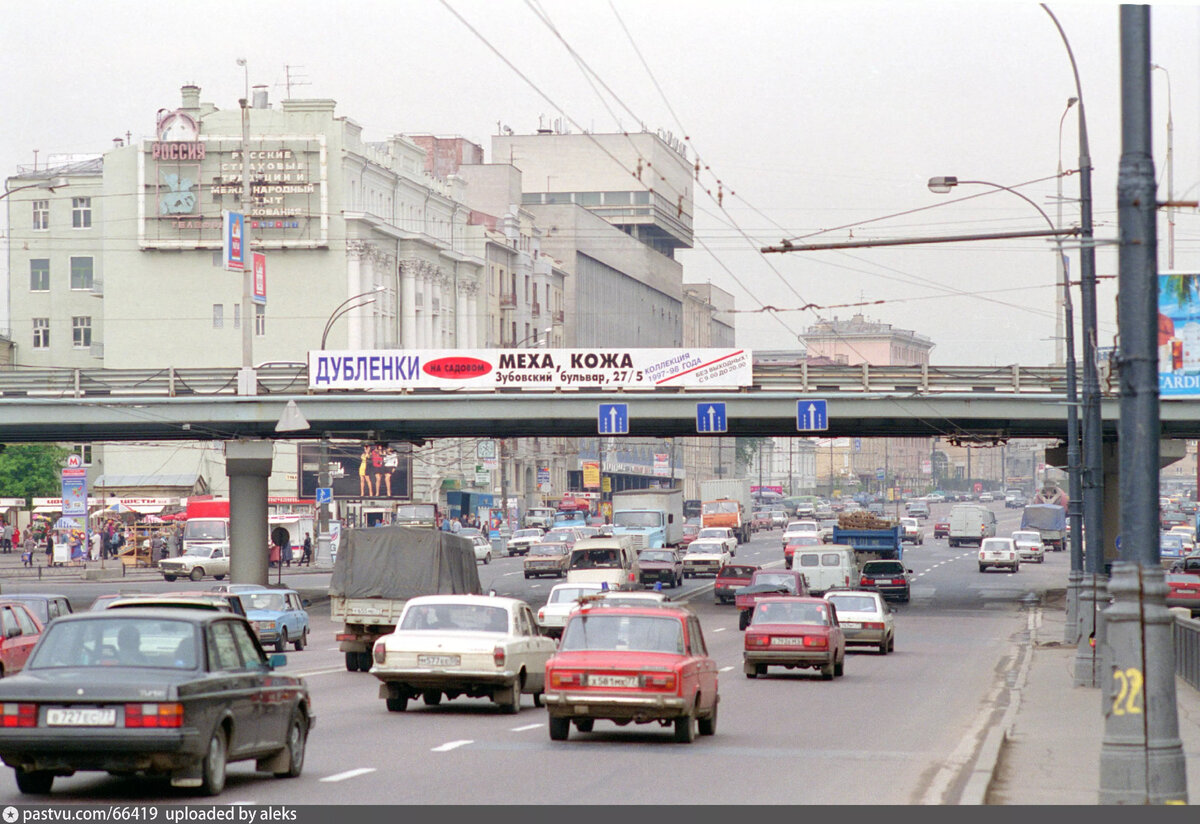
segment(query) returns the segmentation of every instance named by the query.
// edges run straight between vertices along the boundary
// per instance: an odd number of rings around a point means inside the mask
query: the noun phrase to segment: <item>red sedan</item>
[[[768,666],[817,669],[825,681],[843,674],[846,647],[844,634],[838,622],[835,609],[824,599],[800,597],[766,597],[758,600],[744,639],[744,672],[748,679],[766,673]]]
[[[933,535],[935,539],[946,537],[949,535],[950,524],[948,520],[944,520],[935,522],[933,531]]]
[[[22,670],[33,648],[40,638],[42,627],[25,604],[14,601],[0,602],[0,677],[12,675]]]
[[[1200,613],[1200,576],[1192,574],[1168,573],[1164,577],[1169,589],[1166,598],[1166,606],[1171,607],[1183,607],[1189,609],[1193,618]]]

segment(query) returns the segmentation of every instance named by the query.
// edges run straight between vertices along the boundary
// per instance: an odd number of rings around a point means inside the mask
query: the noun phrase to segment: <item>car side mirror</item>
[[[906,573],[911,574],[914,572],[910,569],[906,568]]]
[[[307,608],[311,605],[311,600],[306,598],[301,600],[301,603],[302,607]]]
[[[286,654],[280,653],[275,653],[268,656],[268,667],[272,670],[286,666],[287,662],[287,658]]]

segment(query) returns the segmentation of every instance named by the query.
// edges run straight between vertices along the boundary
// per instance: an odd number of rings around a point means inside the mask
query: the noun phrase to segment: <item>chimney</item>
[[[124,142],[121,137],[113,138],[113,144],[114,148],[120,148],[124,146]]]
[[[195,111],[200,109],[200,105],[199,99],[200,95],[200,87],[189,83],[181,88],[182,103],[181,108],[185,110]]]
[[[257,85],[252,87],[252,106],[256,109],[269,109],[268,98],[268,87],[265,85]]]

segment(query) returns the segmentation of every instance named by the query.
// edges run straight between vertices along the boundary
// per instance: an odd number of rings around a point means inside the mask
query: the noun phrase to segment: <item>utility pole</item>
[[[1179,735],[1172,632],[1175,619],[1165,606],[1166,586],[1159,553],[1158,496],[1160,427],[1157,352],[1157,276],[1156,199],[1151,131],[1150,60],[1150,6],[1122,5],[1120,11],[1122,85],[1122,151],[1118,174],[1120,394],[1119,451],[1124,481],[1121,498],[1121,542],[1108,589],[1114,602],[1105,611],[1104,734],[1101,752],[1099,801],[1103,804],[1187,804],[1186,764]]]

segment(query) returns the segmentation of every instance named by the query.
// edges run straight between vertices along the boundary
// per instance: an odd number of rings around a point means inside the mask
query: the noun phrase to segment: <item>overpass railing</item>
[[[1172,631],[1176,674],[1183,679],[1195,689],[1200,690],[1200,622],[1194,619],[1176,616]]]
[[[755,364],[753,391],[933,394],[958,393],[997,393],[1027,395],[1066,395],[1066,372],[1059,367],[991,366],[929,366],[815,365],[801,363],[792,365]],[[16,367],[0,370],[0,397],[82,398],[112,396],[156,396],[237,395],[237,368],[92,369],[40,369]],[[323,393],[327,390],[309,390],[307,364],[262,365],[255,370],[259,395]],[[1107,395],[1115,394],[1115,379],[1102,370],[1101,390]]]

